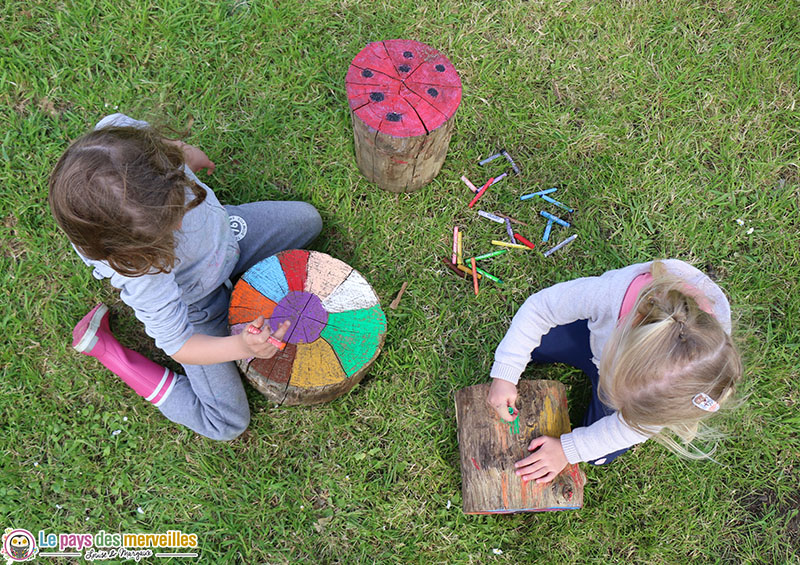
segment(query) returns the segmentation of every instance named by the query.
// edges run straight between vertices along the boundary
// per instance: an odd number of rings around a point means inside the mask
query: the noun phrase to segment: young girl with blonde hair
[[[549,482],[569,463],[588,462],[605,465],[634,445],[652,437],[680,454],[690,457],[704,457],[686,447],[699,433],[699,427],[731,397],[742,374],[741,359],[731,339],[731,319],[729,302],[719,287],[699,270],[677,259],[631,265],[596,277],[587,277],[554,285],[531,296],[514,316],[510,328],[497,349],[491,373],[493,380],[487,400],[503,420],[512,421],[516,416],[516,384],[528,363],[565,363],[584,371],[592,383],[592,397],[581,427],[558,438],[542,436],[528,444],[532,454],[516,463],[517,473],[525,481]]]
[[[229,440],[241,434],[249,424],[250,414],[244,388],[234,360],[252,357],[270,358],[282,347],[288,321],[271,333],[262,316],[252,322],[248,331],[229,336],[227,324],[230,281],[260,260],[283,250],[304,247],[321,232],[321,219],[314,206],[301,202],[258,202],[235,206],[222,206],[211,189],[194,174],[205,168],[210,175],[215,166],[202,150],[184,143],[164,139],[145,122],[117,114],[104,118],[93,130],[71,144],[55,167],[50,180],[49,203],[55,219],[97,279],[108,279],[160,348],[183,366],[185,374],[176,374],[118,343],[110,331],[107,306],[97,305],[73,329],[73,348],[96,358],[171,420],[212,439]]]

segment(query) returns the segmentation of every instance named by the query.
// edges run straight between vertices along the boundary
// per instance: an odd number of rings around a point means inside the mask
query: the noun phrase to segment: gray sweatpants
[[[249,425],[250,413],[242,380],[234,361],[210,365],[183,365],[186,375],[178,375],[172,392],[159,408],[167,418],[212,439],[229,440],[241,434]],[[260,260],[284,250],[302,248],[316,238],[322,227],[320,215],[312,205],[302,202],[266,201],[225,207],[232,220],[232,227],[239,238],[240,257],[230,277],[239,276]],[[230,297],[230,291],[226,286],[222,286],[201,302],[189,305],[189,317],[196,332],[213,336],[229,336],[227,320]]]

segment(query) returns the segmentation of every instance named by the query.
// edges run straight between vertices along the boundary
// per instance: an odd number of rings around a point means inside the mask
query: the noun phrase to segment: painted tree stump
[[[429,182],[438,174],[445,159],[453,127],[453,117],[460,103],[462,89],[460,77],[444,54],[420,42],[396,39],[369,43],[352,61],[345,80],[354,131],[356,160],[359,168],[366,178],[389,192],[410,192],[418,189]]]
[[[491,384],[486,383],[465,388],[456,393],[455,399],[462,481],[463,512],[467,514],[488,514],[578,509],[582,507],[585,476],[576,464],[570,464],[551,482],[539,485],[533,481],[525,483],[515,473],[514,463],[530,455],[527,447],[531,440],[542,435],[557,437],[570,431],[565,388],[558,381],[538,380],[521,380],[518,385],[518,397],[516,405],[519,414],[518,433],[506,422],[500,419],[496,413],[485,401]]]
[[[385,339],[386,319],[376,294],[361,274],[343,262],[323,253],[311,251],[289,250],[263,260],[248,270],[236,284],[233,290],[229,312],[231,334],[237,334],[261,314],[266,318],[270,331],[274,331],[287,319],[292,321],[285,338],[286,348],[270,359],[239,360],[237,365],[251,384],[273,402],[293,405],[322,403],[343,395],[362,379],[380,352]]]

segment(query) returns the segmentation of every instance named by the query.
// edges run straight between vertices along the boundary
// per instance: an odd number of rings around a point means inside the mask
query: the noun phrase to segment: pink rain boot
[[[171,392],[176,380],[176,374],[168,369],[161,366],[138,353],[121,345],[110,332],[108,309],[104,304],[99,304],[86,315],[74,328],[72,345],[77,351],[96,358],[131,387],[135,392],[156,406],[160,405]]]

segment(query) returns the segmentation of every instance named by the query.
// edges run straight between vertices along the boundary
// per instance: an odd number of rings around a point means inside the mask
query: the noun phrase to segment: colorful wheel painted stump
[[[265,259],[248,270],[234,287],[229,312],[231,334],[239,334],[253,320],[262,314],[273,332],[288,318],[292,322],[284,340],[287,344],[284,350],[270,359],[241,360],[237,364],[250,383],[272,401],[294,405],[304,405],[325,402],[343,395],[362,379],[380,352],[385,339],[386,321],[377,296],[369,284],[360,273],[341,261],[319,252],[298,250],[289,250]]]
[[[445,159],[453,127],[453,117],[460,103],[462,88],[460,77],[448,59],[442,53],[420,42],[396,39],[370,43],[353,59],[345,79],[347,93],[354,128],[356,161],[360,170],[365,177],[389,192],[410,192],[418,189],[432,180],[438,173]]]

